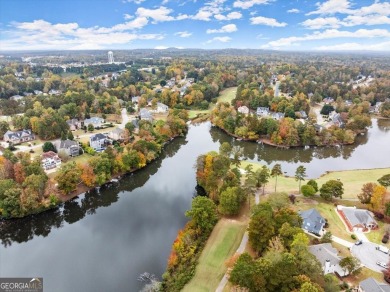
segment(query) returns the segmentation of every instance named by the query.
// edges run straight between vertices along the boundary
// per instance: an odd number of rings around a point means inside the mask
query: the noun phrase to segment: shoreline
[[[215,125],[211,122],[211,125],[216,128],[222,131],[228,135],[234,138],[238,141],[253,142],[253,143],[264,144],[272,147],[286,149],[295,148],[316,147],[335,147],[348,145],[352,145],[356,142],[355,140],[357,135],[361,134],[361,132],[357,133],[355,133],[356,135],[354,139],[354,142],[350,143],[342,143],[330,144],[318,145],[314,144],[306,145],[278,145],[271,142],[270,139],[266,138],[262,138],[254,139],[244,138],[231,133],[226,130]],[[367,131],[363,131],[362,133],[367,133]]]
[[[23,219],[35,215],[43,213],[47,211],[53,210],[60,207],[64,203],[78,197],[78,196],[83,195],[87,192],[92,190],[112,183],[126,176],[134,173],[145,168],[155,161],[160,158],[161,154],[160,152],[159,156],[152,160],[144,166],[140,168],[128,171],[129,172],[120,173],[113,175],[110,180],[98,186],[88,187],[84,185],[80,182],[76,189],[68,195],[64,195],[60,193],[55,194],[60,201],[54,206],[49,207],[40,209],[35,212],[30,213],[20,217],[14,217],[6,218],[0,217],[0,230],[1,232],[1,227],[5,222],[9,222],[13,220]],[[175,136],[170,139],[162,144],[162,151],[164,150],[165,146],[181,136]]]

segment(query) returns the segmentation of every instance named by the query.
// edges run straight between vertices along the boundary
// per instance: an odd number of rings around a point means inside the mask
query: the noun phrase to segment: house
[[[280,112],[274,112],[276,113],[272,113],[271,116],[274,120],[280,120],[285,117],[285,114]]]
[[[108,143],[109,143],[107,135],[99,133],[90,137],[90,147],[94,149],[95,151],[100,152],[106,149]]]
[[[269,115],[270,114],[269,109],[268,107],[258,107],[256,113],[259,116],[264,117]]]
[[[351,231],[365,231],[369,229],[375,229],[379,227],[372,215],[368,210],[362,209],[356,209],[356,207],[348,207],[338,205],[337,210],[348,226]]]
[[[322,132],[324,128],[324,127],[318,124],[314,124],[314,127],[316,131],[316,134],[318,134]]]
[[[124,130],[119,128],[115,128],[115,129],[108,133],[108,137],[113,140],[123,140],[125,136],[125,132]]]
[[[374,278],[371,277],[364,280],[359,283],[358,292],[390,292],[390,286],[387,284],[377,282]]]
[[[67,120],[66,122],[68,125],[71,131],[76,131],[74,130],[81,129],[83,126],[83,122],[78,120],[79,119],[69,119],[71,120]]]
[[[249,114],[249,108],[246,106],[242,106],[237,109],[238,112],[246,115]]]
[[[20,95],[13,95],[15,96],[11,96],[10,99],[11,100],[15,101],[19,101],[23,99],[24,97]]]
[[[49,151],[42,154],[42,158],[41,163],[44,170],[47,170],[55,168],[60,166],[61,164],[61,160],[58,155],[58,154],[52,151]]]
[[[302,228],[303,229],[318,236],[320,236],[324,233],[324,229],[323,229],[326,223],[326,221],[319,213],[315,208],[299,212],[299,214],[302,218],[303,219]]]
[[[104,119],[99,117],[93,117],[89,119],[85,119],[84,122],[84,126],[89,126],[87,125],[91,124],[95,127],[93,128],[100,128],[102,127],[104,123]]]
[[[305,111],[299,111],[298,114],[300,117],[300,118],[304,119],[308,119],[306,118],[308,117]]]
[[[320,263],[324,274],[335,273],[342,277],[349,275],[348,271],[341,268],[339,264],[342,258],[338,256],[338,251],[329,243],[325,243],[321,244],[309,246],[309,252],[313,254],[317,259]]]
[[[56,148],[58,152],[63,152],[67,154],[69,156],[74,157],[79,155],[80,147],[78,142],[67,139],[68,140],[61,140],[55,143]]]
[[[50,95],[58,95],[62,94],[62,91],[60,90],[51,89],[48,93]]]
[[[141,97],[139,96],[135,96],[133,97],[132,98],[132,103],[137,104],[138,104]]]
[[[159,113],[166,113],[169,109],[170,108],[166,105],[162,103],[158,102],[157,104],[157,108],[156,112]]]
[[[381,109],[382,102],[376,102],[375,106],[374,107],[374,111],[375,113],[379,113],[380,111],[380,107]]]
[[[327,98],[323,99],[323,102],[326,104],[330,104],[334,102],[334,99],[330,97],[325,97]]]
[[[336,111],[333,111],[329,113],[328,120],[334,124],[335,125],[339,127],[343,127],[344,125],[344,123],[342,119],[340,114],[335,112]]]
[[[180,97],[183,97],[184,96],[186,92],[188,87],[186,86],[182,86],[180,89]]]
[[[140,111],[140,119],[142,120],[153,121],[153,117],[151,113],[146,109],[145,108],[141,108]]]
[[[35,136],[30,129],[26,130],[23,130],[14,132],[12,131],[7,131],[4,135],[4,141],[7,142],[14,144],[18,144],[29,141],[35,140]]]
[[[34,94],[30,92],[23,92],[23,95],[26,96],[31,96]]]
[[[36,95],[40,95],[44,93],[43,92],[39,90],[34,90],[34,94]]]

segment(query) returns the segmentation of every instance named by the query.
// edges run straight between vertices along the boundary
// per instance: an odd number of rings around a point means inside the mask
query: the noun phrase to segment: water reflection
[[[45,237],[51,232],[52,228],[58,228],[62,227],[64,222],[72,224],[82,219],[86,216],[95,214],[97,209],[101,207],[107,207],[118,201],[118,194],[123,191],[132,191],[143,186],[158,170],[161,166],[163,160],[167,157],[172,157],[181,147],[187,143],[184,138],[178,138],[175,142],[167,145],[160,158],[155,161],[147,167],[127,176],[118,182],[101,187],[98,192],[95,188],[79,197],[65,203],[61,206],[53,210],[50,210],[41,214],[34,215],[24,218],[15,220],[3,221],[0,236],[1,243],[5,246],[10,246],[14,241],[19,243],[28,241],[34,238],[34,236],[41,236]]]
[[[390,128],[390,120],[374,120],[372,128],[365,134],[357,136],[356,141],[353,145],[348,145],[337,147],[320,147],[281,149],[266,145],[263,145],[252,142],[238,141],[227,135],[216,127],[212,127],[210,131],[213,141],[217,143],[229,142],[233,145],[242,147],[243,151],[244,159],[265,164],[271,167],[276,163],[282,164],[282,168],[290,176],[294,175],[295,170],[298,165],[303,164],[307,169],[307,174],[311,177],[318,177],[323,173],[330,170],[342,170],[360,168],[367,168],[386,167],[390,166],[390,136],[386,133]]]

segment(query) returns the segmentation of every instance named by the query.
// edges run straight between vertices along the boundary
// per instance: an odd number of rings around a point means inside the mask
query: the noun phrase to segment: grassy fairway
[[[344,191],[343,198],[348,199],[357,199],[357,194],[360,193],[363,184],[370,182],[376,182],[378,178],[386,174],[390,174],[390,168],[382,168],[378,169],[356,170],[334,171],[323,174],[321,177],[315,179],[317,182],[320,189],[321,185],[329,180],[339,180],[343,183],[344,187]],[[278,177],[277,191],[292,193],[290,192],[298,193],[298,183],[294,177]],[[254,163],[246,161],[242,161],[240,168],[244,169],[248,164],[252,164],[254,171],[261,167],[262,165],[258,163]],[[270,181],[265,189],[269,192],[273,192],[275,187],[275,179],[270,177]],[[309,180],[307,179],[304,181],[302,181],[301,185],[305,184]]]
[[[199,260],[194,278],[186,285],[182,291],[186,291],[190,292],[197,291],[215,291],[215,290],[226,271],[225,261],[229,259],[236,252],[246,228],[246,224],[245,223],[223,218],[218,222],[208,240]]]
[[[232,99],[234,99],[236,95],[237,89],[237,87],[233,87],[225,89],[224,90],[220,92],[220,96],[218,98],[218,102],[228,102],[230,103]]]

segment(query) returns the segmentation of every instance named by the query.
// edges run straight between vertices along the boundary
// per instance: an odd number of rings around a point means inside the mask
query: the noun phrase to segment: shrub
[[[301,191],[304,196],[307,197],[312,197],[316,192],[313,186],[309,185],[306,184],[301,187]]]
[[[315,192],[318,192],[318,185],[316,181],[312,179],[308,181],[307,184],[308,185],[312,186],[314,188]]]
[[[388,233],[385,233],[382,239],[382,243],[386,244],[387,242],[388,244],[389,238],[390,237]]]
[[[358,239],[357,238],[355,234],[351,234],[351,238],[354,240]]]

